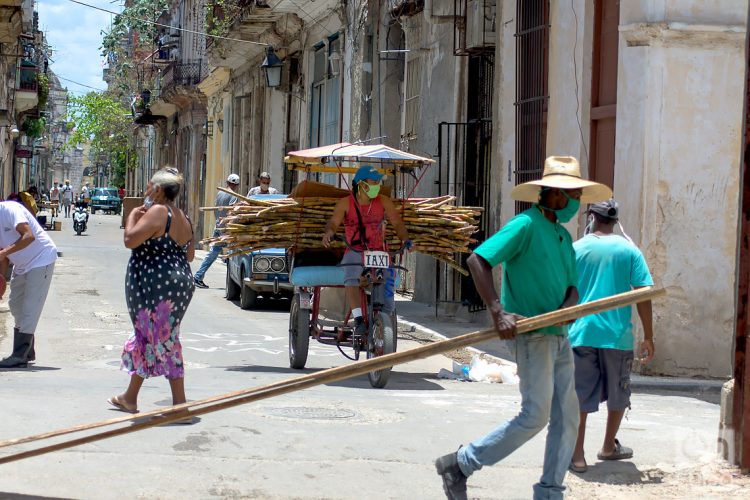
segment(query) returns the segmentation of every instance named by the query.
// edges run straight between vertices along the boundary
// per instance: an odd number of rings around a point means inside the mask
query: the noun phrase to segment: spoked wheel
[[[368,344],[367,357],[368,359],[396,352],[396,335],[393,327],[392,318],[384,313],[378,311],[372,319],[372,324],[368,338]],[[368,376],[371,386],[375,388],[383,388],[387,384],[392,368],[390,367],[384,369],[369,372]]]
[[[301,369],[305,367],[308,354],[310,331],[310,310],[300,308],[300,298],[298,294],[295,294],[291,303],[289,321],[289,357],[290,367],[296,369]]]

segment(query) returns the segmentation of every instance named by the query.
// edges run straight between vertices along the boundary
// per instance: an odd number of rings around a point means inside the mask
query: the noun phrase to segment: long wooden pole
[[[0,442],[0,448],[21,444],[132,421],[136,421],[130,426],[106,431],[11,455],[0,457],[0,464],[7,463],[85,444],[201,415],[300,390],[349,378],[396,365],[428,357],[459,348],[498,338],[495,329],[486,329],[416,348],[273,383],[259,387],[242,390],[149,412],[72,427],[35,435]],[[665,294],[664,290],[648,287],[522,320],[517,325],[519,335],[545,327],[574,320],[580,317],[654,299]]]

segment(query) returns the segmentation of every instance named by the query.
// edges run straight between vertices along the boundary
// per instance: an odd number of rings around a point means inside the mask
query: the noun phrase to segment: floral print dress
[[[195,288],[192,273],[186,257],[186,250],[168,235],[173,215],[168,206],[168,215],[165,232],[161,237],[149,239],[133,250],[126,272],[126,300],[134,331],[125,343],[122,356],[122,368],[130,374],[145,378],[162,375],[169,379],[184,378],[184,368],[181,343],[179,337],[180,324],[192,297]]]

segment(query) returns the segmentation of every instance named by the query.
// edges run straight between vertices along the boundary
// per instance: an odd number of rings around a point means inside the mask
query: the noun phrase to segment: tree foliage
[[[153,50],[157,45],[158,35],[166,28],[153,24],[169,10],[170,1],[166,0],[132,0],[121,13],[116,16],[112,22],[110,29],[102,32],[103,37],[101,47],[102,55],[106,58],[110,68],[110,72],[117,88],[124,94],[129,94],[143,90],[136,87],[150,86],[152,82],[145,82],[148,72],[144,69],[143,64],[133,60],[133,55],[140,50]]]
[[[68,111],[68,121],[74,124],[74,129],[69,140],[70,145],[89,143],[93,157],[107,157],[113,170],[113,184],[120,186],[124,184],[125,172],[137,166],[137,158],[131,141],[134,126],[129,111],[122,102],[108,93],[93,91],[81,96],[71,96]]]

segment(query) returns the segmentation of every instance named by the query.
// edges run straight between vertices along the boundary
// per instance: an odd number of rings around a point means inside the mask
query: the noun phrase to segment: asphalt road
[[[0,498],[94,498],[272,498],[295,499],[340,498],[374,499],[393,498],[424,499],[442,498],[441,485],[432,461],[516,414],[520,400],[515,386],[444,381],[434,377],[440,368],[451,368],[449,359],[437,357],[397,367],[386,389],[371,389],[365,376],[203,416],[195,425],[158,427],[0,466]],[[88,232],[78,238],[64,218],[63,231],[51,233],[62,253],[37,336],[37,362],[32,368],[0,372],[0,440],[8,439],[124,415],[110,409],[105,399],[124,390],[128,376],[119,370],[119,352],[131,328],[123,296],[125,266],[130,252],[123,247],[118,216],[92,215]],[[276,303],[256,311],[245,311],[223,298],[225,265],[217,261],[207,275],[208,290],[196,290],[182,327],[188,399],[199,399],[348,363],[334,348],[312,344],[307,370],[302,372],[288,369],[286,304]],[[690,397],[645,395],[634,398],[634,411],[624,424],[620,440],[636,449],[637,461],[604,467],[603,477],[621,474],[637,482],[643,467],[679,468],[714,450],[719,407]],[[540,471],[544,437],[542,433],[500,465],[485,469],[471,478],[469,493],[471,498],[529,498]],[[172,400],[165,379],[146,380],[138,403],[142,411],[168,406]],[[587,454],[593,462],[603,427],[602,413],[591,417]],[[29,449],[32,445],[0,449],[0,456]],[[2,353],[10,352],[10,338],[0,341]],[[399,350],[415,346],[400,339]],[[585,498],[580,484],[572,491]]]

